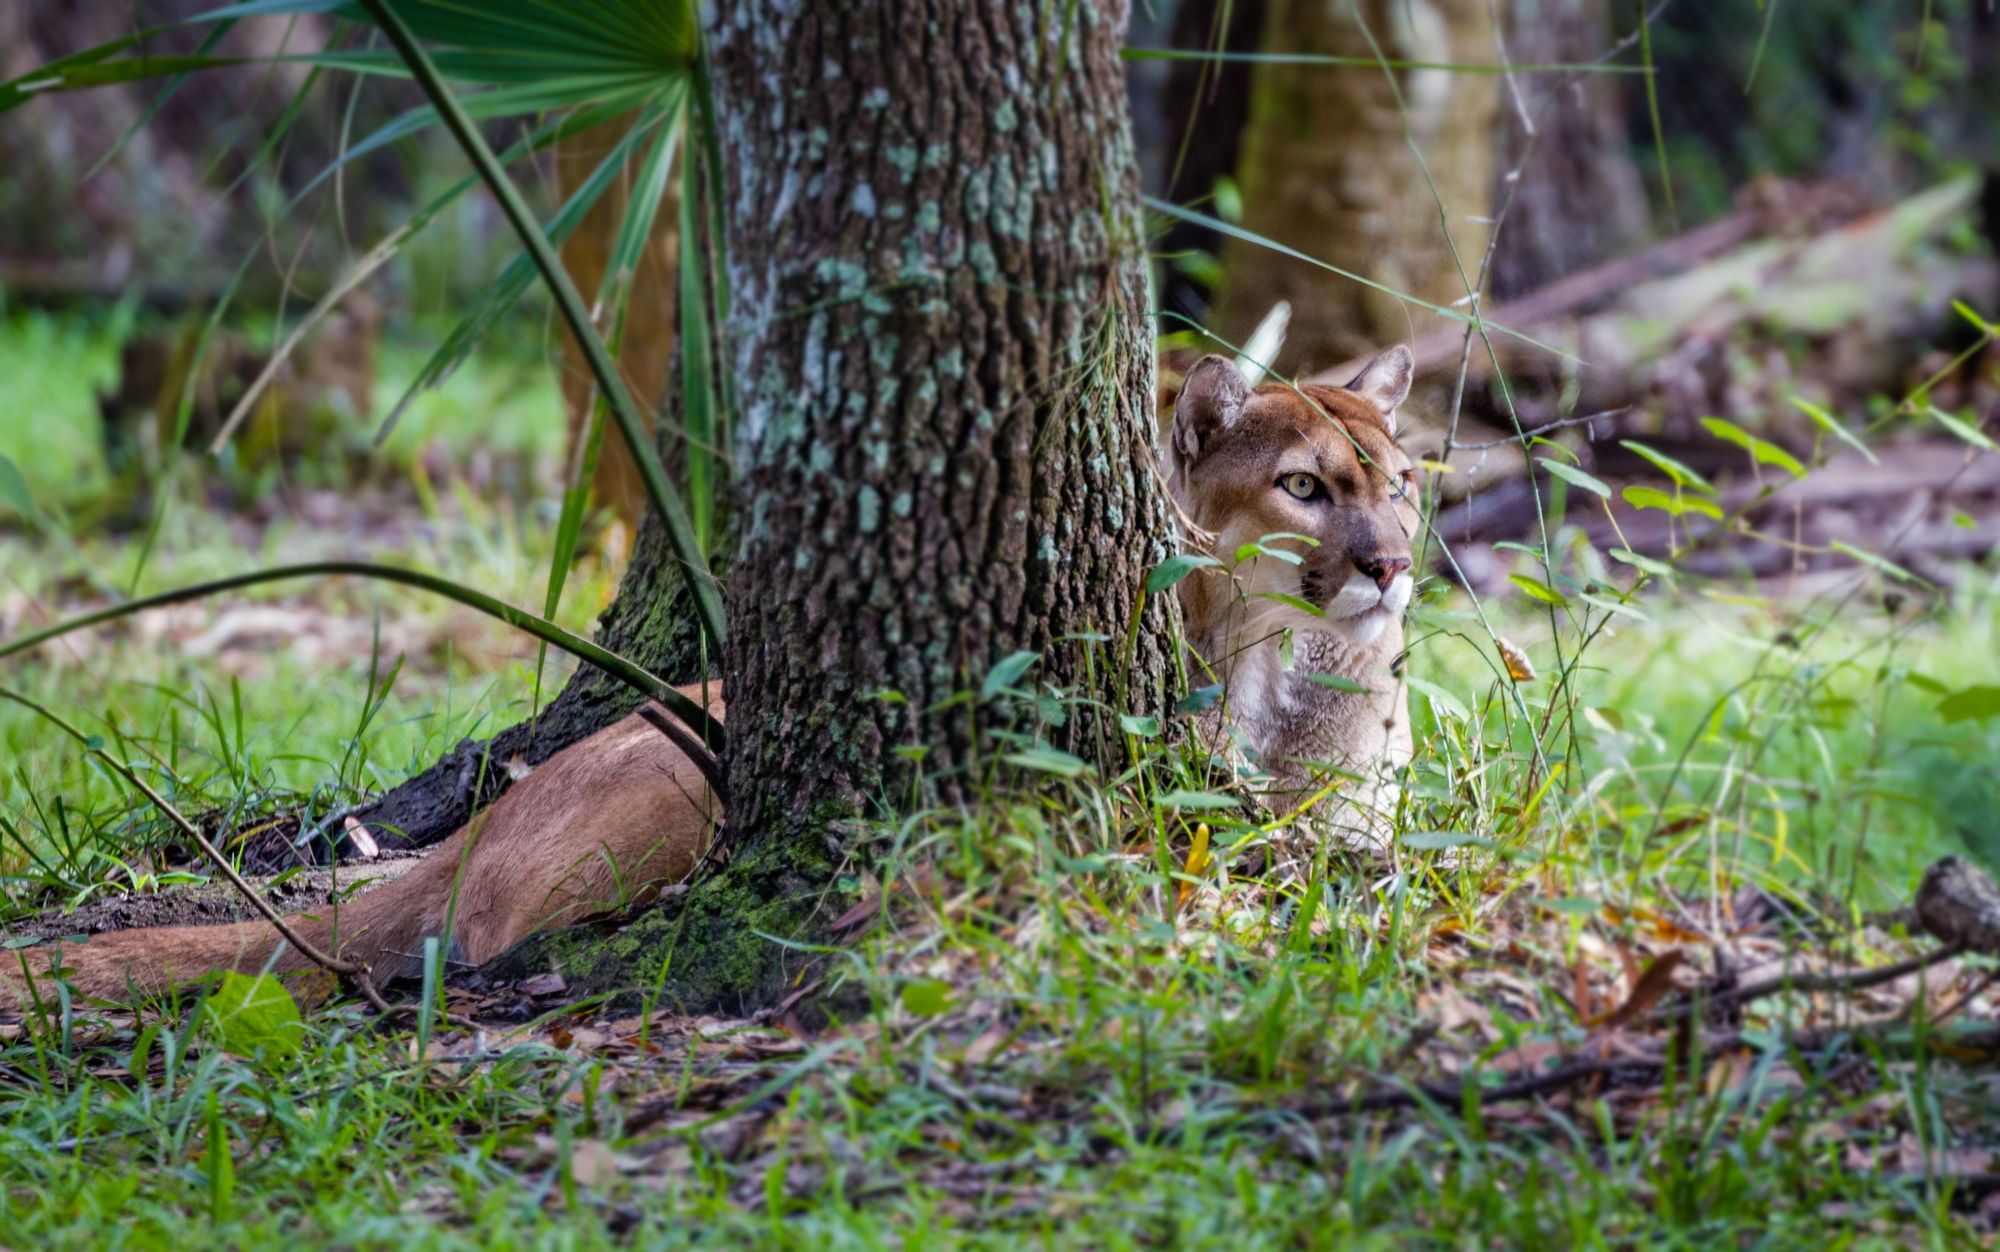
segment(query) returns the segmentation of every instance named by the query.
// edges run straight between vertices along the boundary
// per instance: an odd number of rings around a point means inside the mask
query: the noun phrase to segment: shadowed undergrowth
[[[744,959],[797,991],[754,1020],[679,1013],[675,991],[710,978],[675,966],[714,957],[672,909],[652,915],[659,974],[607,1002],[547,977],[489,991],[409,988],[493,1024],[473,1037],[426,1017],[415,1031],[377,1030],[348,1010],[310,1017],[283,1042],[233,1032],[229,993],[124,1018],[65,1003],[3,1035],[0,1111],[14,1177],[6,1219],[18,1240],[163,1242],[193,1219],[228,1241],[298,1233],[376,1241],[716,1240],[867,1243],[975,1230],[1068,1243],[1627,1244],[1640,1237],[1785,1245],[1861,1228],[1892,1242],[1972,1247],[1990,1223],[1991,1070],[1955,1061],[1995,1010],[1973,957],[1861,993],[1769,996],[1691,1035],[1652,1019],[1716,976],[1877,966],[1930,948],[1901,915],[1923,865],[1945,851],[1989,855],[1994,724],[1939,704],[1995,678],[1996,603],[1978,591],[1936,610],[1720,604],[1677,593],[1642,598],[1577,660],[1557,661],[1548,616],[1517,605],[1484,608],[1543,674],[1516,685],[1453,596],[1427,595],[1413,619],[1412,691],[1420,748],[1388,858],[1333,853],[1284,819],[1252,814],[1190,749],[1155,740],[1129,768],[1035,752],[1032,726],[1063,701],[1019,667],[982,696],[1017,708],[1022,739],[993,745],[1014,760],[971,807],[927,810],[843,836],[855,854],[813,911],[841,946],[811,953],[764,936]],[[199,662],[144,669],[160,650],[137,627],[34,674],[43,691],[104,714],[186,807],[232,823],[329,812],[486,716],[502,717],[533,685],[529,657],[472,678],[436,651],[412,650],[384,697],[390,650],[309,667],[267,648],[261,680],[180,694]],[[143,850],[165,834],[67,749],[18,725],[6,811],[16,909],[144,887]],[[1581,1056],[1628,1066],[1524,1100],[1505,1085]],[[385,595],[380,636],[421,624],[425,609]],[[329,673],[306,713],[286,678]],[[478,562],[478,541],[437,559]]]

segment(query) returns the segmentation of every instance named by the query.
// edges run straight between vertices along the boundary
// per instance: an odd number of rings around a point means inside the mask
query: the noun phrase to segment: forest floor
[[[1863,987],[1849,975],[1939,955],[1908,908],[1928,865],[1953,852],[2000,866],[2000,725],[1976,694],[2000,686],[2000,598],[1990,576],[1962,578],[1951,599],[1765,601],[1687,579],[1641,598],[1577,655],[1574,623],[1523,593],[1481,607],[1440,586],[1416,609],[1411,691],[1421,748],[1392,854],[1352,857],[1311,845],[1290,822],[1217,806],[1164,747],[1124,774],[1053,768],[968,809],[919,811],[874,831],[875,868],[846,883],[845,943],[776,1011],[691,1017],[657,1001],[574,1003],[554,977],[481,992],[430,985],[399,989],[426,1010],[387,1026],[348,1006],[304,1017],[228,984],[206,998],[123,1016],[65,1000],[0,1031],[0,1241],[10,1246],[596,1246],[606,1244],[1217,1246],[1988,1246],[2000,1224],[2000,1009],[1990,957],[1956,955]],[[308,826],[553,694],[564,671],[516,639],[399,590],[326,581],[271,587],[133,620],[0,663],[0,680],[52,705],[152,772],[177,805],[243,831],[274,820]],[[281,560],[392,555],[535,607],[545,595],[553,510],[495,504],[493,441],[547,479],[546,410],[486,425],[437,419],[419,490],[282,489],[256,517],[174,496],[155,531],[67,528],[55,520],[89,500],[56,497],[93,474],[83,442],[72,469],[29,476],[46,507],[39,525],[0,522],[0,641],[109,598]],[[0,924],[197,876],[162,851],[170,832],[71,745],[11,706],[0,710]],[[610,574],[589,560],[570,578],[560,618],[582,629],[610,592]],[[1486,625],[1525,651],[1541,675],[1516,685],[1499,672]],[[1574,726],[1561,754],[1536,750],[1533,725]],[[846,1016],[825,1023],[807,1010],[835,988]]]

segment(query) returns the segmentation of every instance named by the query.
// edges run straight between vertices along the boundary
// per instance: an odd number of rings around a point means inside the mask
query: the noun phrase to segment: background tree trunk
[[[1240,61],[1179,60],[1168,63],[1158,100],[1158,136],[1146,170],[1149,186],[1162,197],[1214,213],[1214,194],[1221,179],[1235,179],[1252,94],[1253,64]],[[1165,333],[1187,328],[1182,316],[1197,325],[1205,322],[1214,293],[1208,271],[1222,250],[1222,236],[1207,226],[1175,220],[1155,248],[1162,257],[1160,306],[1171,315],[1161,326]],[[1265,0],[1182,0],[1175,10],[1169,46],[1177,49],[1241,54],[1258,52],[1264,26]],[[1206,254],[1198,264],[1188,253]]]
[[[1497,177],[1504,177],[1529,139],[1522,123],[1523,108],[1536,129],[1533,148],[1517,182],[1495,254],[1491,285],[1494,298],[1507,300],[1644,244],[1651,228],[1646,196],[1626,127],[1625,75],[1585,73],[1517,75],[1518,105],[1514,93],[1502,87]],[[1612,45],[1607,0],[1512,0],[1502,8],[1508,57],[1513,64],[1589,63]],[[1493,199],[1497,205],[1505,189],[1495,186]]]
[[[1498,76],[1433,69],[1395,70],[1408,120],[1385,73],[1374,67],[1262,64],[1257,67],[1239,177],[1246,229],[1437,305],[1463,299],[1467,290],[1449,246],[1455,243],[1467,274],[1475,274],[1486,242]],[[1240,344],[1276,301],[1289,300],[1294,310],[1280,370],[1322,368],[1425,333],[1436,318],[1391,296],[1257,245],[1231,240],[1223,252],[1224,285],[1213,329]],[[1497,58],[1488,0],[1269,0],[1264,51],[1374,58],[1369,33],[1386,59],[1490,64]],[[1440,224],[1438,206],[1408,143],[1412,137],[1423,154],[1450,226],[1449,240]]]
[[[676,326],[679,178],[671,177],[628,291],[623,338],[617,362],[634,399],[648,416],[656,412],[663,402]],[[563,264],[586,299],[596,299],[631,200],[632,165],[596,202],[561,248]],[[592,500],[631,531],[645,515],[649,504],[634,459],[613,427],[603,436],[592,482]],[[630,118],[604,124],[562,140],[556,148],[556,166],[561,199],[567,199],[618,145],[630,123]],[[564,333],[561,381],[572,453],[585,432],[597,391],[582,353],[570,336]]]

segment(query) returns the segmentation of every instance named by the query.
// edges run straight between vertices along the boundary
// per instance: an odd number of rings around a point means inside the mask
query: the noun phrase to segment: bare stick
[[[1853,991],[1890,982],[1960,955],[1967,949],[1962,943],[1948,945],[1888,966],[1826,974],[1802,974],[1784,973],[1763,981],[1724,990],[1711,995],[1697,994],[1692,998],[1655,1013],[1655,1020],[1672,1021],[1691,1016],[1703,1009],[1721,1008],[1788,992],[1808,993]]]
[[[1675,1060],[1668,1054],[1605,1060],[1572,1060],[1541,1073],[1520,1077],[1488,1088],[1473,1087],[1482,1105],[1531,1099],[1572,1088],[1601,1077],[1609,1086],[1629,1088],[1658,1080]],[[1406,1089],[1374,1092],[1354,1097],[1318,1100],[1264,1110],[1307,1117],[1327,1117],[1416,1108],[1428,1102],[1455,1109],[1464,1100],[1467,1083],[1476,1079],[1469,1073],[1455,1082],[1417,1083]],[[1834,1055],[1860,1044],[1897,1051],[1926,1046],[1926,1035],[1867,1033],[1846,1028],[1800,1032],[1783,1040],[1784,1047],[1806,1053]],[[1954,1051],[1989,1056],[2000,1047],[2000,1031],[1983,1026],[1950,1036]],[[1699,1054],[1712,1056],[1750,1045],[1741,1031],[1699,1038]]]

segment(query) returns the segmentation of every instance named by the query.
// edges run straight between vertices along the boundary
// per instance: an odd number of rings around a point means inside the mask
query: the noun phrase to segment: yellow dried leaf
[[[1199,823],[1196,828],[1184,866],[1184,873],[1191,878],[1199,874],[1209,861],[1210,827],[1205,823]],[[1180,886],[1176,907],[1184,906],[1193,889],[1193,883],[1183,881]]]
[[[1532,682],[1538,675],[1524,650],[1504,637],[1495,637],[1496,648],[1510,678],[1517,683]]]

